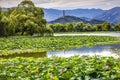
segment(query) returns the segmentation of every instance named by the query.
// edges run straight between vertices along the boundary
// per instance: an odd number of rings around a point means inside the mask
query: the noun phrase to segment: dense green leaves
[[[77,36],[69,37],[71,36],[59,37],[29,37],[31,36],[27,37],[21,37],[23,36],[19,37],[21,36],[16,37],[18,36],[14,37],[2,38],[0,38],[0,57],[7,56],[11,55],[11,56],[15,54],[15,55],[19,54],[23,55],[24,53],[24,55],[28,53],[32,53],[36,52],[37,49],[37,52],[41,52],[42,49],[42,51],[45,50],[60,50],[74,48],[78,48],[84,46],[92,46],[97,44],[112,43],[115,41],[115,42],[120,43],[119,40],[119,38],[113,37],[105,37],[89,36],[90,37],[86,36]]]
[[[120,23],[116,24],[114,29],[117,31],[120,31]]]
[[[23,0],[18,6],[18,7],[23,9],[23,8],[27,9],[25,8],[30,8],[34,7],[34,3],[30,0]]]
[[[19,15],[18,18],[18,20],[19,24],[18,24],[20,28],[17,28],[19,29],[17,30],[22,32],[21,35],[23,35],[26,31],[27,34],[32,35],[35,33],[37,33],[41,35],[42,37],[44,35],[46,28],[46,21],[47,20],[43,19],[44,15],[44,13],[42,9],[40,8],[35,7],[33,2],[30,0],[26,0],[22,1],[18,6],[17,9],[15,9],[17,13],[17,14],[14,15]],[[20,9],[21,12],[19,12]]]
[[[100,36],[74,36],[70,37],[72,36],[56,37],[32,37],[28,36],[30,37],[26,37],[14,36],[16,37],[0,38],[0,50],[5,50],[20,49],[32,49],[36,48],[38,49],[42,49],[44,48],[49,50],[60,49],[65,49],[79,47],[84,46],[95,45],[102,42],[108,43],[110,42],[119,41],[119,38],[114,37],[110,37],[104,36],[106,37]]]
[[[35,80],[39,79],[37,80],[92,80],[96,79],[101,80],[119,80],[120,78],[120,63],[119,59],[117,59],[110,57],[104,57],[92,56],[94,57],[82,56],[84,57],[72,56],[74,57],[66,58],[55,57],[49,58],[36,58],[38,59],[32,58],[21,58],[7,59],[9,60],[4,59],[0,60],[0,73],[1,79],[7,79],[5,78],[11,79],[9,78],[21,80],[24,79],[31,80],[31,79]]]
[[[76,23],[70,23],[62,24],[58,23],[54,24],[48,24],[48,26],[50,26],[53,30],[55,32],[81,32],[94,31],[120,31],[120,25],[119,24],[113,25],[108,22],[104,22],[103,24],[96,24],[92,25],[88,23],[86,24],[85,24],[82,22],[78,22]]]
[[[23,0],[16,8],[12,8],[7,10],[8,11],[2,11],[0,8],[0,34],[1,38],[3,36],[7,36],[22,35],[32,35],[37,33],[38,34],[40,35],[38,36],[44,36],[45,33],[47,33],[46,24],[46,20],[44,18],[44,13],[42,9],[43,8],[39,8],[35,7],[34,3],[30,0]],[[49,32],[50,34],[50,31]]]
[[[111,24],[108,22],[104,22],[102,25],[102,31],[110,31],[111,29]]]

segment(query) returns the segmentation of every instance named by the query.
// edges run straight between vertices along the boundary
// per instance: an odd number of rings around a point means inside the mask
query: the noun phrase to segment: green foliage
[[[53,30],[50,26],[51,25],[47,25],[46,30],[45,32],[47,36],[53,36],[54,31]]]
[[[64,32],[65,31],[64,28],[63,24],[57,23],[53,26],[56,28],[53,29],[57,32]]]
[[[112,57],[105,57],[95,56],[91,57],[85,56],[80,57],[76,56],[72,56],[74,57],[66,58],[57,57],[47,58],[23,58],[5,59],[0,59],[0,80],[35,80],[119,80],[120,78],[120,63],[119,59],[116,59]]]
[[[25,9],[34,7],[34,3],[30,0],[23,0],[18,6],[18,7],[23,9],[24,7]]]
[[[77,32],[82,31],[83,31],[84,22],[83,24],[83,22],[79,22],[75,24],[75,27]]]
[[[9,20],[6,16],[2,16],[1,24],[0,29],[0,36],[8,36],[10,34],[8,34],[10,31],[8,27],[6,26],[9,26]]]
[[[104,36],[106,37],[100,36],[102,37],[98,36],[100,37],[94,36],[76,36],[70,37],[72,36],[55,37],[29,37],[31,36],[27,37],[23,37],[17,36],[19,37],[15,36],[17,37],[0,38],[0,50],[7,50],[22,49],[37,49],[35,48],[40,49],[53,50],[66,49],[78,47],[84,46],[95,45],[98,43],[103,42],[107,43],[117,41],[119,41],[119,38],[114,37],[110,37]]]
[[[75,30],[74,25],[71,23],[67,23],[66,22],[65,27],[66,32],[74,32]]]
[[[90,24],[88,23],[89,24],[85,24],[83,28],[83,31],[92,31],[92,28]]]
[[[2,10],[0,6],[0,21],[1,23],[2,15]]]
[[[27,34],[28,35],[32,35],[36,33],[40,35],[40,36],[44,36],[46,29],[46,20],[44,18],[44,13],[42,9],[43,8],[38,8],[34,6],[34,3],[30,0],[24,0],[17,6],[19,7],[8,9],[10,10],[4,11],[3,12],[0,8],[0,36],[12,36],[18,34],[16,33],[21,33],[21,35]]]
[[[120,23],[116,24],[114,29],[117,31],[120,31]]]
[[[102,24],[96,24],[93,26],[93,30],[98,31],[102,31]]]
[[[58,23],[54,24],[47,24],[51,26],[50,27],[55,31],[53,32],[81,32],[94,31],[119,31],[119,24],[118,24],[114,26],[108,22],[104,22],[103,24],[96,24],[92,25],[88,23],[84,24],[83,22],[78,22],[76,23],[70,23],[62,24]]]
[[[110,31],[111,27],[111,24],[108,22],[104,22],[102,25],[102,30],[105,31]]]
[[[44,13],[42,9],[40,8],[35,7],[33,2],[30,0],[25,0],[23,1],[19,4],[17,9],[15,10],[18,11],[18,13],[16,15],[22,14],[19,16],[18,17],[18,22],[21,22],[19,24],[20,28],[18,29],[22,32],[21,35],[25,34],[24,33],[24,32],[28,32],[26,33],[32,35],[35,33],[39,33],[42,37],[44,35],[45,31],[46,27],[45,29],[46,25],[46,21],[47,20],[43,19],[44,15]],[[20,11],[21,9],[22,13],[19,13],[19,9]]]

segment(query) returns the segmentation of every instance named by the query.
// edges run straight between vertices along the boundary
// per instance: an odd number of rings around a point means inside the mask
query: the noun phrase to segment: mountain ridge
[[[99,15],[106,11],[107,10],[97,9],[75,9],[71,10],[65,10],[65,15],[67,16],[71,16],[82,17],[93,18],[98,15]],[[49,9],[44,9],[45,15],[45,19],[47,19],[47,21],[51,21],[63,16],[63,11],[62,13],[63,10]]]
[[[116,24],[120,22],[120,7],[113,7],[112,9],[106,10],[91,8],[93,9],[84,9],[78,8],[80,9],[65,10],[65,16],[73,16],[78,17],[82,19],[84,19],[88,21],[92,19],[96,19],[102,21],[100,20],[105,21],[112,23],[112,24]],[[45,8],[43,8],[45,14],[44,17],[47,21],[48,22],[53,21],[63,16],[63,10],[54,9],[50,8],[49,9]],[[3,10],[7,10],[7,8],[2,8]]]
[[[106,21],[95,20],[97,19],[86,20],[82,18],[80,18],[73,16],[64,16],[66,17],[61,17],[55,20],[49,22],[47,22],[51,24],[58,23],[64,24],[67,23],[71,23],[82,22],[86,24],[86,23],[95,24],[101,24],[105,22]]]
[[[96,16],[95,19],[102,20],[110,22],[114,24],[116,24],[120,22],[120,7],[115,7],[111,9],[106,11],[100,15]]]

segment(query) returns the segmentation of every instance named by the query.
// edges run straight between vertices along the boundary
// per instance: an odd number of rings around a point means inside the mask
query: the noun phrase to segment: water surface
[[[76,55],[81,55],[79,56],[86,55],[93,56],[93,55],[108,56],[119,57],[114,53],[118,53],[119,55],[120,51],[120,44],[113,44],[109,45],[97,45],[92,47],[88,47],[78,48],[79,49],[74,48],[69,50],[63,50],[53,51],[47,52],[47,57],[55,56],[62,57],[68,57]]]
[[[12,55],[6,56],[1,56],[0,58],[8,58],[23,57],[32,57],[36,58],[45,57],[50,57],[54,56],[63,57],[69,57],[77,55],[83,56],[84,55],[92,56],[96,55],[105,56],[109,56],[118,57],[118,55],[116,55],[116,53],[120,55],[120,44],[113,44],[109,45],[98,45],[91,47],[89,47],[75,48],[67,50],[59,50],[55,51],[41,52],[28,52],[21,54],[17,54],[17,53]],[[18,51],[17,49],[16,52]]]
[[[60,33],[55,33],[54,36],[109,36],[116,37],[120,37],[120,32],[109,32],[105,33],[105,32],[100,33],[102,32],[98,33],[90,32],[92,33],[81,33],[83,34],[79,33],[78,34],[74,33],[66,33],[58,34]]]

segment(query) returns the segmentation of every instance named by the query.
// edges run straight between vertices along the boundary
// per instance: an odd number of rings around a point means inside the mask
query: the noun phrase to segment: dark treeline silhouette
[[[110,24],[109,22],[105,22],[101,24],[96,24],[92,25],[88,23],[86,24],[85,24],[82,22],[79,22],[75,23],[70,23],[62,24],[58,23],[54,24],[48,24],[47,27],[49,27],[50,30],[54,32],[81,32],[94,31],[120,31],[120,23],[119,23],[115,25]]]

